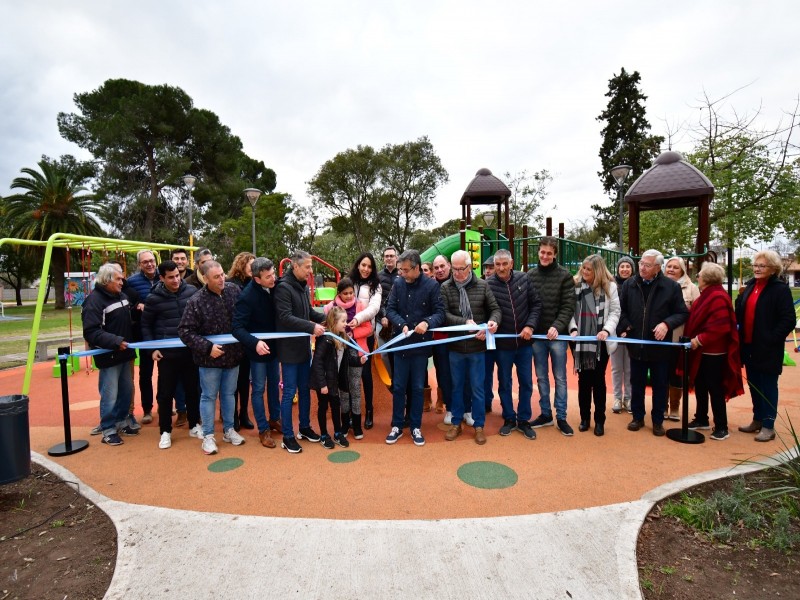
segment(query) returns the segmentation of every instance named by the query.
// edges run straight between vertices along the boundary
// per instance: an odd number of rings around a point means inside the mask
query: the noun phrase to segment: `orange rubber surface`
[[[302,454],[290,455],[279,447],[267,450],[260,445],[255,431],[241,430],[248,442],[238,448],[222,442],[221,423],[215,423],[219,454],[208,457],[201,452],[200,441],[189,437],[187,427],[173,428],[173,446],[167,450],[158,449],[159,430],[156,422],[143,426],[140,436],[124,438],[124,445],[110,448],[88,433],[99,422],[97,372],[82,371],[68,378],[72,438],[90,441],[87,450],[65,457],[51,457],[101,493],[115,500],[173,508],[247,515],[349,519],[433,519],[531,514],[611,504],[639,499],[648,490],[687,475],[736,464],[740,460],[774,454],[783,448],[779,441],[755,444],[752,435],[736,432],[736,426],[749,423],[752,415],[749,392],[727,404],[731,438],[718,443],[709,439],[696,446],[653,437],[649,415],[644,429],[634,433],[625,430],[631,415],[611,413],[610,393],[605,436],[597,438],[592,432],[578,433],[577,381],[569,361],[568,420],[576,432],[573,437],[562,436],[555,427],[539,428],[536,441],[528,441],[518,431],[507,437],[497,435],[502,422],[495,384],[494,410],[486,419],[487,445],[477,446],[470,427],[454,442],[445,442],[441,414],[424,413],[422,430],[427,442],[424,447],[414,447],[408,432],[392,447],[383,442],[390,428],[391,397],[375,376],[375,427],[361,441],[351,440],[350,450],[359,453],[356,461],[337,464],[328,459],[340,449],[332,451],[304,441]],[[64,441],[60,379],[52,378],[52,362],[35,365],[30,395],[31,449],[46,456],[49,448]],[[474,461],[491,461],[512,468],[519,480],[505,489],[482,489],[467,484],[458,477],[458,468]],[[780,379],[780,414],[789,413],[795,423],[800,423],[800,367],[786,367]],[[0,371],[0,395],[19,393],[22,386],[23,368]],[[237,469],[213,473],[208,466],[232,457],[243,461]],[[316,429],[316,399],[312,393],[312,426]],[[533,414],[538,416],[538,394],[534,391]],[[428,374],[435,394],[435,375],[432,369]],[[777,425],[779,433],[787,431],[783,422]],[[137,417],[142,416],[137,392]],[[690,396],[690,419],[695,402]],[[679,424],[664,422],[668,429]]]

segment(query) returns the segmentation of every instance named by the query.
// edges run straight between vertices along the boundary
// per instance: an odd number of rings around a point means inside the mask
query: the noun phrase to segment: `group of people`
[[[537,266],[526,272],[514,269],[514,256],[506,249],[497,250],[480,278],[474,272],[470,254],[462,250],[423,264],[417,250],[384,249],[382,270],[370,252],[362,253],[337,286],[335,299],[320,312],[312,307],[307,281],[313,275],[311,255],[296,251],[280,279],[272,260],[240,252],[227,275],[208,249],[199,250],[194,272],[182,248],[158,265],[151,251],[137,253],[138,271],[126,280],[121,265],[108,262],[99,268],[95,289],[83,306],[84,338],[92,348],[108,350],[94,357],[99,371],[100,423],[95,430],[109,446],[123,444],[122,436],[137,436],[141,427],[133,414],[133,351],[128,344],[140,341],[139,389],[144,423],[153,421],[153,369],[158,364],[156,395],[161,449],[171,448],[173,428],[185,425],[207,455],[218,453],[214,424],[218,397],[223,441],[236,446],[245,442],[240,429],[257,429],[261,445],[299,454],[303,440],[329,448],[349,446],[348,435],[359,441],[374,424],[373,385],[369,354],[382,339],[391,372],[392,416],[386,444],[395,444],[407,429],[414,444],[423,446],[422,412],[445,413],[446,441],[454,441],[470,426],[476,444],[486,444],[486,413],[491,411],[495,373],[503,421],[498,433],[506,437],[516,430],[526,439],[535,440],[537,427],[554,426],[565,436],[575,435],[567,417],[567,356],[571,349],[578,380],[579,432],[606,433],[606,366],[612,362],[613,413],[631,412],[630,431],[645,427],[645,388],[652,386],[652,433],[662,437],[665,420],[678,418],[683,378],[682,346],[662,342],[691,343],[688,379],[697,399],[691,429],[710,429],[709,404],[715,421],[711,438],[720,441],[729,436],[725,401],[743,393],[741,371],[744,364],[753,404],[753,421],[738,430],[756,434],[757,441],[773,440],[784,340],[795,324],[791,292],[781,278],[782,264],[776,252],[763,251],[754,256],[754,278],[740,291],[735,308],[722,287],[724,272],[718,264],[705,262],[693,285],[682,259],[648,249],[637,263],[627,256],[619,259],[613,275],[600,255],[587,256],[574,278],[558,261],[558,239],[546,236],[539,241]],[[432,354],[436,375],[436,405],[431,402],[427,366]],[[318,434],[311,425],[311,389],[316,392]],[[533,418],[533,370],[539,394],[539,414]],[[298,403],[298,430],[293,425],[293,402]],[[514,368],[518,387],[516,403],[512,394]],[[495,335],[495,346],[487,349],[486,334]]]

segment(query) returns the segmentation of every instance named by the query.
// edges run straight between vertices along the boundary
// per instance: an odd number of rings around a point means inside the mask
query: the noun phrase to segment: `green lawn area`
[[[20,317],[20,320],[0,320],[0,369],[8,368],[25,364],[25,361],[11,360],[6,356],[12,354],[27,353],[30,336],[32,330],[35,304],[27,304],[20,307],[5,305],[4,310],[6,317]],[[65,337],[69,335],[71,317],[73,336],[82,336],[82,325],[80,307],[55,311],[52,304],[44,306],[39,331],[39,336],[45,335],[49,336],[58,335]],[[22,337],[18,340],[8,339],[12,337]]]

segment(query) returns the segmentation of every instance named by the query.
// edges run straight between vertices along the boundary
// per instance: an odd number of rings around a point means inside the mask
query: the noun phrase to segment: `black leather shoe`
[[[250,421],[249,417],[245,414],[246,415],[240,415],[239,419],[241,428],[247,429],[250,430],[254,429],[254,424]]]
[[[665,430],[662,424],[655,424],[654,422],[653,427],[653,435],[658,436],[664,436],[665,434]]]
[[[373,428],[374,423],[373,422],[373,408],[368,408],[370,409],[366,409],[365,413],[364,428],[368,430]]]
[[[580,432],[584,432],[588,431],[589,427],[589,421],[587,420],[581,420],[579,426],[579,430]]]
[[[627,429],[631,431],[637,431],[644,427],[644,422],[645,421],[641,420],[634,419],[628,424]]]
[[[604,435],[604,424],[602,423],[596,423],[595,426],[594,431],[594,435],[599,437]]]

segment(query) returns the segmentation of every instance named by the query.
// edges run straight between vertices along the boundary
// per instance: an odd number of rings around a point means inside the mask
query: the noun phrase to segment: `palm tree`
[[[5,217],[9,223],[11,236],[34,240],[47,240],[53,233],[68,233],[100,237],[104,232],[95,217],[102,209],[93,196],[82,185],[87,176],[80,174],[80,168],[71,156],[64,156],[59,163],[44,157],[37,163],[41,172],[30,168],[20,169],[27,177],[18,177],[13,180],[11,188],[26,191],[5,198]],[[66,249],[55,248],[52,255],[51,270],[55,291],[55,309],[65,308],[64,289],[64,275],[66,268]]]

